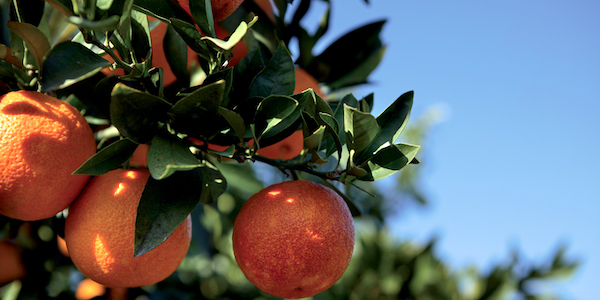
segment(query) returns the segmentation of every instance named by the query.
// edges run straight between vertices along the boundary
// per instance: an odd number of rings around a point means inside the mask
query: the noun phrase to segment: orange
[[[286,298],[296,298],[309,297],[328,289],[340,278],[348,266],[352,255],[355,236],[353,220],[349,209],[341,197],[332,190],[322,185],[308,181],[296,180],[271,185],[250,197],[241,209],[235,220],[232,239],[235,259],[248,280],[262,291],[277,297]]]
[[[147,144],[140,144],[136,149],[129,160],[130,166],[135,167],[140,167],[147,168],[148,166],[147,161],[147,157],[149,149],[149,145]]]
[[[0,286],[7,284],[15,280],[23,278],[26,274],[26,270],[22,260],[21,253],[19,247],[12,243],[8,241],[0,241]]]
[[[304,138],[302,130],[298,130],[288,137],[281,141],[263,148],[260,148],[256,153],[262,156],[273,159],[279,159],[288,160],[293,158],[299,155],[303,149],[304,142]]]
[[[150,251],[138,257],[134,257],[134,244],[136,213],[141,194],[150,175],[148,169],[116,169],[96,177],[92,178],[77,200],[71,205],[65,224],[65,237],[71,258],[76,267],[88,278],[108,287],[136,287],[150,285],[163,280],[175,271],[187,253],[191,239],[191,216],[187,218],[164,242]]]
[[[103,296],[106,292],[106,287],[88,278],[84,278],[79,284],[75,292],[75,298],[79,300],[88,300],[98,296]]]
[[[315,92],[317,94],[324,100],[326,100],[326,98],[319,86],[319,82],[311,75],[305,70],[296,66],[295,72],[296,80],[294,94],[299,93],[311,87]]]
[[[94,136],[90,127],[78,110],[66,102],[41,93],[30,91],[14,91],[0,97],[0,213],[10,218],[29,221],[50,218],[70,205],[90,178],[86,175],[71,175],[74,171],[96,152],[96,146]]]
[[[224,20],[236,10],[243,1],[244,0],[211,0],[211,4],[213,15],[214,22],[219,22]],[[189,6],[189,0],[173,0],[187,12],[191,17],[191,12]],[[205,1],[203,0],[192,0],[195,1]]]
[[[66,257],[70,257],[67,247],[66,242],[62,237],[58,236],[57,237],[57,244],[59,251],[62,255]]]

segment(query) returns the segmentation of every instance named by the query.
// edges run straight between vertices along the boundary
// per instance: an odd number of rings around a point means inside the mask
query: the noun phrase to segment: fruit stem
[[[304,172],[321,178],[325,180],[339,180],[341,175],[340,171],[322,172],[316,171],[309,167],[304,164],[294,163],[288,163],[284,161],[271,159],[260,155],[254,155],[253,159],[273,166],[278,168],[282,170],[290,170],[294,179],[298,178],[296,171]]]

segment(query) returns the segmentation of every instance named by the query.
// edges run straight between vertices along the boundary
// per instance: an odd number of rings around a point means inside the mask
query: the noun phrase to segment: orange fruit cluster
[[[353,220],[348,207],[341,197],[332,190],[322,185],[308,181],[296,180],[271,185],[249,198],[243,206],[235,220],[232,239],[235,259],[248,280],[262,291],[277,297],[288,298],[298,298],[309,297],[324,291],[333,285],[342,275],[348,266],[352,255],[355,237]]]

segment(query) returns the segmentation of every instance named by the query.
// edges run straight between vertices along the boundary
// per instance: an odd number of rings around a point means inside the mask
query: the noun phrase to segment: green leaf
[[[421,146],[400,143],[396,144],[390,145],[380,150],[374,154],[372,158],[362,165],[363,168],[368,171],[367,175],[357,178],[366,181],[374,181],[382,179],[395,173],[410,163],[415,157],[420,147]]]
[[[67,41],[56,45],[49,51],[43,63],[41,79],[42,92],[49,92],[55,90],[64,88],[91,76],[110,65],[108,61],[97,55],[93,52],[80,44]]]
[[[254,120],[255,126],[255,135],[259,138],[281,122],[283,120],[288,117],[294,112],[298,105],[298,101],[290,97],[274,95],[275,96],[270,96],[262,100],[257,107]]]
[[[368,66],[371,66],[372,61],[377,57],[377,52],[381,52],[383,45],[379,36],[385,21],[378,21],[363,26],[346,34],[334,42],[325,50],[308,64],[305,69],[310,73],[313,74],[318,81],[327,84],[332,84],[351,73],[355,76],[361,75],[365,78],[368,74],[353,73],[353,70],[362,68],[361,72],[368,71],[373,67],[366,68],[366,66],[361,67],[365,62],[369,61]],[[339,83],[337,87],[342,86]]]
[[[294,63],[288,50],[284,44],[280,44],[264,69],[255,77],[250,85],[249,92],[249,97],[267,97],[271,95],[292,95],[295,85],[295,76]]]
[[[148,167],[151,174],[152,178],[159,180],[165,179],[173,174],[177,171],[184,171],[191,170],[198,167],[200,164],[198,160],[190,151],[187,143],[184,142],[176,136],[164,131],[162,131],[155,135],[151,142],[148,153]]]
[[[6,26],[27,44],[27,49],[32,53],[36,63],[38,67],[42,66],[44,56],[47,54],[50,49],[50,44],[46,35],[39,30],[36,26],[27,23],[23,23],[8,21],[10,22],[6,22]]]
[[[147,182],[138,205],[135,229],[134,256],[138,257],[151,250],[164,241],[187,217],[191,213],[198,203],[203,189],[203,177],[201,169],[192,169],[194,170],[178,172],[167,178],[162,180],[156,180],[150,177]]]
[[[309,149],[318,151],[322,141],[323,141],[324,135],[326,130],[326,126],[322,125],[319,128],[310,135],[304,139],[304,145]]]
[[[110,113],[111,123],[125,136],[140,144],[144,144],[150,142],[154,136],[158,128],[158,122],[167,120],[167,111],[171,108],[171,104],[160,98],[144,92],[129,87],[122,83],[117,83],[113,89],[111,94]]]
[[[375,118],[370,114],[361,112],[356,109],[344,104],[344,126],[346,134],[346,139],[349,149],[353,149],[358,157],[363,151],[367,149],[379,132],[379,127]]]
[[[218,197],[226,191],[227,187],[227,182],[225,178],[217,168],[216,166],[206,161],[206,164],[201,167],[202,173],[202,192],[200,196],[200,202],[207,204],[211,204],[215,203]]]
[[[72,173],[75,175],[90,175],[95,176],[103,174],[118,167],[127,161],[132,156],[138,145],[129,139],[122,139],[107,146],[99,151],[80,166],[77,170]]]
[[[244,142],[244,136],[246,131],[246,127],[243,119],[240,115],[233,111],[223,107],[219,107],[219,114],[224,117],[236,134],[239,138],[242,143]]]
[[[193,18],[196,23],[199,27],[202,32],[212,37],[216,36],[214,26],[214,21],[212,11],[211,0],[197,0],[195,1],[189,1],[189,8]]]
[[[377,123],[379,127],[377,134],[365,151],[361,153],[356,153],[360,155],[355,161],[360,164],[366,160],[375,152],[382,147],[395,143],[398,138],[407,124],[412,106],[414,93],[411,91],[402,95],[391,104],[377,117]]]
[[[224,96],[224,92],[226,85],[225,80],[218,80],[217,82],[205,85],[179,100],[171,109],[169,113],[172,117],[174,121],[173,126],[181,133],[187,133],[195,135],[199,135],[210,136],[220,129],[216,125],[222,118],[219,112],[219,108]]]
[[[202,34],[197,30],[195,26],[191,24],[181,20],[174,18],[169,18],[170,21],[174,28],[181,37],[190,48],[200,55],[200,57],[207,61],[210,61],[210,57],[206,56],[209,50],[206,44],[202,40]]]
[[[356,63],[355,68],[333,82],[329,83],[328,87],[334,90],[365,83],[367,83],[367,78],[371,73],[379,64],[383,58],[386,51],[386,47],[382,46],[366,58]]]
[[[176,77],[177,78],[184,81],[184,82],[189,83],[189,75],[187,67],[188,65],[187,49],[188,51],[187,45],[181,36],[177,32],[172,25],[168,25],[165,34],[162,45],[164,50],[165,56],[170,67]]]

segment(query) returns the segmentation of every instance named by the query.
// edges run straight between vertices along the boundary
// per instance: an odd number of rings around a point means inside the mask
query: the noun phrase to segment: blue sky
[[[416,91],[412,117],[416,119],[431,107],[444,107],[444,121],[435,126],[423,151],[426,159],[423,186],[432,204],[424,209],[415,209],[390,224],[398,238],[425,241],[439,235],[438,252],[454,266],[461,267],[473,264],[483,268],[508,259],[510,250],[516,247],[529,260],[540,262],[551,255],[561,243],[567,243],[569,256],[583,260],[583,264],[574,277],[550,287],[567,299],[598,299],[600,277],[600,125],[600,1],[491,1],[451,1],[371,0],[370,6],[359,0],[333,1],[332,27],[320,47],[326,45],[350,29],[367,22],[388,18],[381,37],[388,46],[386,57],[370,78],[373,83],[354,92],[358,98],[374,91],[377,104],[373,114],[378,114],[397,97],[408,90]],[[314,17],[320,16],[320,6],[313,6]]]

